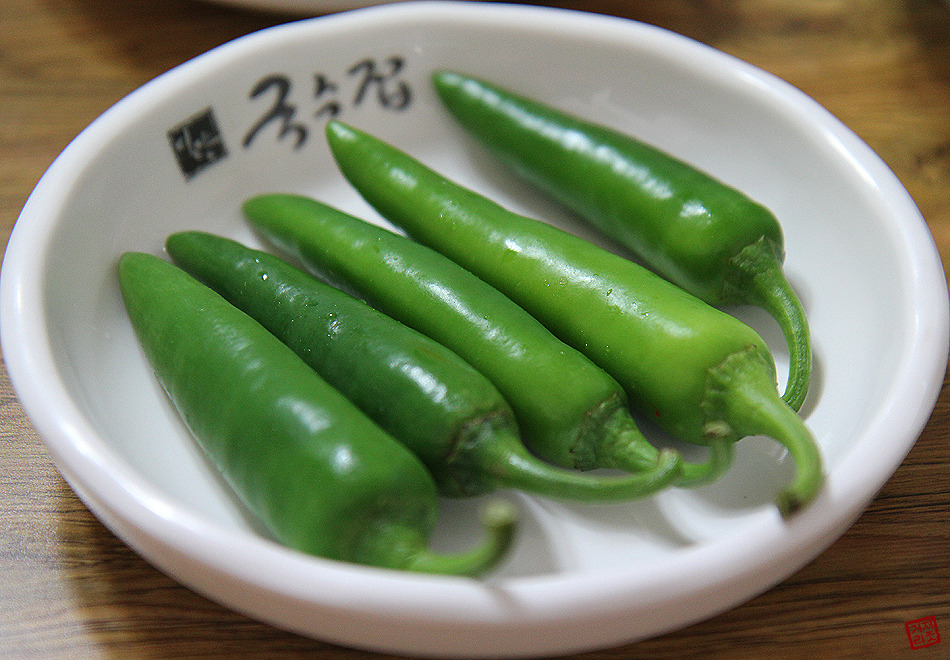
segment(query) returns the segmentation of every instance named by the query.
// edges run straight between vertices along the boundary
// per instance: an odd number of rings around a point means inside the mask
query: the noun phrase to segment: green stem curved
[[[708,443],[709,456],[706,461],[696,463],[682,461],[681,466],[681,478],[678,485],[682,487],[695,487],[711,483],[719,479],[728,469],[732,465],[734,453],[734,440],[730,438],[717,438]]]
[[[659,451],[655,459],[649,467],[630,474],[616,475],[595,474],[557,467],[549,464],[525,452],[515,450],[513,443],[501,443],[497,437],[491,442],[483,445],[483,458],[479,462],[490,475],[498,488],[513,488],[543,496],[566,500],[593,502],[624,501],[642,498],[653,494],[664,488],[678,484],[680,477],[680,458],[679,453],[671,450]],[[489,459],[484,454],[492,454]]]
[[[514,507],[501,499],[489,502],[482,512],[482,523],[485,530],[485,537],[482,543],[468,551],[452,554],[437,553],[427,549],[416,550],[411,555],[405,569],[413,572],[474,577],[480,575],[493,568],[505,557],[513,542],[517,518],[517,513]]]
[[[777,496],[777,505],[784,516],[792,515],[815,497],[824,480],[821,454],[814,438],[802,419],[778,394],[773,382],[772,371],[761,354],[751,349],[747,352],[734,354],[715,370],[711,377],[711,385],[704,407],[708,422],[707,427],[724,436],[738,437],[760,435],[771,437],[787,448],[795,462],[796,469],[793,479]]]
[[[802,304],[785,277],[776,247],[763,240],[745,248],[734,262],[741,276],[742,285],[738,294],[742,301],[763,308],[777,321],[786,339],[789,355],[789,374],[782,399],[795,411],[799,411],[807,395],[811,373],[812,357],[810,342],[810,331]]]
[[[639,433],[632,434],[621,431],[606,434],[609,440],[601,448],[600,463],[605,465],[635,473],[639,473],[654,469],[659,461],[660,451],[646,441]],[[714,482],[725,473],[732,463],[735,439],[731,438],[715,438],[708,443],[709,455],[706,460],[699,462],[685,462],[681,457],[679,464],[679,476],[674,485],[682,487],[694,487]]]

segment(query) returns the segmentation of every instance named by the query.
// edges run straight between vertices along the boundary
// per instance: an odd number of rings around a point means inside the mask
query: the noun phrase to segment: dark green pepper
[[[267,194],[246,201],[243,210],[252,224],[271,242],[321,278],[368,301],[371,305],[449,348],[487,377],[500,391],[514,411],[524,443],[536,456],[562,467],[586,470],[610,466],[635,472],[663,470],[669,458],[646,441],[630,415],[625,394],[615,380],[580,353],[560,341],[531,316],[491,286],[429,248],[309,198],[290,194]],[[707,463],[686,466],[684,481],[695,483],[716,477],[729,463],[731,453],[726,442],[725,449],[717,449]]]
[[[170,236],[165,245],[174,262],[262,324],[378,424],[417,455],[430,470],[443,496],[472,496],[500,488],[512,488],[564,499],[605,501],[633,499],[653,493],[679,479],[677,455],[668,451],[652,470],[639,475],[618,477],[584,474],[551,466],[529,454],[520,439],[512,410],[495,387],[483,375],[444,346],[273,255],[249,248],[229,239],[199,232],[185,232]]]
[[[781,399],[776,386],[774,364],[764,341],[749,327],[635,263],[551,225],[510,212],[485,197],[452,182],[387,143],[338,122],[330,122],[327,133],[333,153],[344,175],[380,214],[420,242],[434,248],[508,295],[567,343],[577,348],[618,380],[637,408],[678,439],[700,444],[751,435],[767,435],[786,445],[796,461],[797,471],[793,481],[779,497],[780,510],[788,514],[812,499],[823,481],[820,453],[802,419]]]
[[[682,161],[618,131],[587,122],[485,82],[445,70],[433,75],[437,92],[454,117],[507,164],[622,245],[632,250],[659,274],[715,306],[749,304],[763,307],[777,320],[786,337],[791,365],[783,399],[798,411],[807,393],[812,365],[808,325],[802,305],[783,274],[784,247],[782,229],[772,212],[743,194]]]
[[[421,462],[324,381],[294,353],[259,324],[175,266],[155,256],[134,252],[122,255],[119,266],[121,292],[135,332],[158,379],[205,453],[246,507],[258,517],[277,540],[290,547],[322,557],[396,569],[466,575],[480,574],[497,564],[511,544],[514,519],[512,507],[501,502],[486,511],[487,540],[471,551],[450,556],[431,552],[426,545],[439,513],[436,486]]]

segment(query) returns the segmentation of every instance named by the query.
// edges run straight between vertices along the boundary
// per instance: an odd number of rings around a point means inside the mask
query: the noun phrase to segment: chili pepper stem
[[[413,552],[405,569],[415,572],[475,577],[496,566],[507,553],[513,541],[518,516],[515,507],[503,500],[492,500],[484,507],[481,513],[482,524],[485,530],[485,539],[480,545],[468,551],[455,554],[443,554],[426,550]]]
[[[660,460],[660,451],[648,442],[639,430],[630,426],[631,418],[627,410],[618,408],[611,414],[603,418],[598,425],[600,432],[600,440],[594,448],[596,455],[591,464],[603,467],[608,466],[635,472],[644,472],[655,468]]]
[[[727,438],[718,438],[710,441],[708,445],[709,456],[705,461],[698,463],[687,462],[683,461],[680,468],[682,475],[678,485],[682,487],[694,487],[712,483],[722,476],[732,464],[734,453],[734,440]]]
[[[701,462],[685,462],[681,458],[679,468],[680,476],[675,485],[682,487],[695,487],[710,483],[718,479],[732,465],[734,439],[713,439],[708,445],[709,453],[708,458]],[[614,467],[632,472],[643,472],[650,469],[659,461],[659,453],[648,463],[635,441],[625,445],[620,437],[608,448],[609,454],[604,463]]]
[[[604,441],[601,446],[598,458],[599,464],[638,473],[657,469],[657,465],[662,462],[661,452],[647,441],[638,430],[631,431],[623,415],[614,415],[603,421],[604,433]],[[722,439],[710,442],[708,459],[699,463],[687,463],[681,459],[679,467],[680,476],[675,485],[685,487],[693,487],[709,483],[719,478],[732,463],[734,441]]]
[[[756,351],[751,349],[730,356],[710,374],[710,386],[704,408],[707,417],[706,432],[709,437],[735,437],[762,435],[775,439],[788,450],[796,464],[796,471],[792,481],[777,497],[777,505],[783,516],[791,516],[815,497],[823,482],[822,459],[815,440],[802,419],[778,394],[773,382],[773,372]]]
[[[777,321],[783,332],[788,346],[789,356],[789,375],[782,398],[795,412],[801,408],[808,391],[812,360],[809,329],[803,306],[784,275],[776,246],[764,238],[741,251],[733,262],[741,276],[738,285],[744,302],[762,307]]]
[[[493,459],[484,463],[490,465],[498,487],[518,489],[535,494],[553,498],[592,502],[625,501],[649,496],[666,487],[676,485],[680,477],[678,453],[672,450],[658,451],[657,459],[650,469],[631,474],[617,476],[583,473],[552,466],[527,453],[499,450],[497,445],[485,447],[485,451],[494,453]]]

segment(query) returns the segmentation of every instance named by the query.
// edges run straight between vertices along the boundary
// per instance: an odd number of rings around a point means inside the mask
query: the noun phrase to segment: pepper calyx
[[[759,434],[769,437],[785,446],[795,463],[794,479],[777,495],[776,503],[785,517],[791,515],[806,505],[816,496],[824,481],[821,454],[814,438],[802,419],[779,395],[775,383],[775,369],[767,354],[760,347],[752,345],[729,356],[709,372],[707,391],[702,406],[707,428],[712,423],[723,422],[733,429],[737,438]]]

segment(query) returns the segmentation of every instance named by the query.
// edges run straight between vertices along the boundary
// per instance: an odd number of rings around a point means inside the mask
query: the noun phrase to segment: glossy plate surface
[[[776,584],[807,563],[846,530],[901,462],[930,416],[947,362],[947,291],[941,264],[923,218],[896,178],[864,143],[808,97],[764,72],[678,35],[631,21],[551,9],[494,4],[412,2],[369,8],[280,26],[229,43],[160,77],[117,104],[75,139],[50,168],[26,204],[7,248],[2,274],[2,351],[21,401],[68,482],[102,521],[157,567],[218,602],[274,625],[336,643],[391,652],[455,657],[547,655],[605,647],[660,634],[729,609]],[[718,483],[696,490],[671,490],[647,501],[609,506],[576,505],[510,494],[525,516],[516,552],[500,570],[483,580],[414,576],[325,561],[290,552],[260,536],[201,458],[146,366],[124,313],[115,278],[116,259],[124,250],[160,251],[170,232],[198,227],[255,244],[238,210],[247,195],[271,191],[301,191],[378,222],[334,167],[323,137],[323,121],[333,115],[393,142],[436,168],[513,208],[588,235],[571,218],[502,171],[443,113],[427,80],[441,66],[470,72],[639,136],[708,170],[774,209],[787,232],[787,273],[804,301],[814,333],[815,381],[803,412],[826,457],[829,483],[815,504],[790,521],[782,521],[770,501],[792,469],[774,442],[754,437],[739,442],[735,467]],[[445,501],[436,543],[442,548],[465,547],[477,537],[476,501]],[[788,358],[779,332],[765,315],[735,310],[770,341],[783,382]]]

